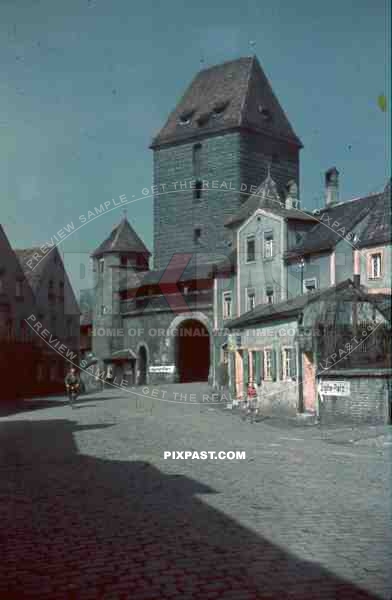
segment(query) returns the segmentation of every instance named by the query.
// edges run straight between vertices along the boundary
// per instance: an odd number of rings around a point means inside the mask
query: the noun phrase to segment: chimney
[[[331,206],[339,202],[339,173],[335,166],[325,172],[325,196],[326,207]]]
[[[298,189],[297,182],[296,184],[295,180],[290,180],[287,184],[286,188],[287,192],[285,202],[285,208],[288,209],[295,208],[299,208]]]

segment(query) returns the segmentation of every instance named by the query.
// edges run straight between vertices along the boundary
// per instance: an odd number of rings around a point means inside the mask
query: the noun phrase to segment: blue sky
[[[1,53],[0,128],[0,220],[13,246],[26,247],[46,241],[62,227],[103,202],[119,195],[140,195],[141,188],[152,185],[152,153],[148,146],[196,72],[201,68],[255,52],[304,147],[301,154],[301,199],[305,208],[314,208],[322,203],[324,171],[335,164],[341,173],[341,198],[346,199],[382,189],[390,173],[389,114],[381,111],[377,103],[378,95],[386,93],[390,107],[390,29],[389,0],[331,0],[327,3],[306,0],[261,2],[257,0],[198,1],[172,0],[166,2],[121,0],[2,0],[0,12]],[[121,217],[121,208],[104,216],[69,238],[62,247],[75,288],[88,287],[88,274],[80,266]],[[127,216],[148,246],[152,249],[152,201],[148,200],[129,206]]]

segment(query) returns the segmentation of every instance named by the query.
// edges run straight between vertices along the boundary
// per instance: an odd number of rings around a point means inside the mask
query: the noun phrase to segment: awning
[[[113,352],[111,356],[111,360],[115,361],[116,360],[136,360],[136,354],[130,349],[124,349],[117,351]]]

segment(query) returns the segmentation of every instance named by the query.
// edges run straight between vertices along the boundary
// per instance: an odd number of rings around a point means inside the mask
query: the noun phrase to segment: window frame
[[[369,252],[368,279],[373,280],[377,280],[382,279],[383,275],[383,255],[382,251]],[[375,257],[379,257],[379,274],[376,275],[374,271],[373,266],[374,265],[373,260]]]
[[[263,349],[263,375],[264,375],[263,379],[266,381],[273,381],[273,349],[272,347],[268,347]],[[270,358],[268,362],[267,358],[268,354]],[[270,372],[268,375],[268,365],[269,367]]]
[[[295,357],[296,359],[295,348],[292,346],[284,346],[281,351],[282,369],[282,376],[283,380],[293,380],[291,373],[293,369],[296,373],[296,365],[294,365]],[[291,354],[290,361],[288,368],[287,367],[287,354],[288,350]]]
[[[274,304],[275,294],[275,290],[273,289],[272,288],[271,293],[267,293],[269,292],[269,288],[268,290],[267,288],[265,294],[266,304]],[[270,303],[269,298],[272,298],[272,300]]]
[[[232,291],[227,291],[227,290],[223,292],[222,297],[222,317],[224,320],[229,319],[232,317],[233,297]],[[226,301],[228,297],[230,299],[229,303],[230,309],[227,314],[225,308],[227,303]]]
[[[246,248],[245,259],[246,264],[256,263],[256,235],[254,234],[250,234],[246,236],[245,247]],[[249,242],[253,242],[253,258],[249,260]]]
[[[17,278],[15,281],[15,295],[16,299],[23,299],[24,296],[24,292],[23,279]]]
[[[317,290],[318,288],[318,281],[316,277],[312,277],[308,278],[305,278],[303,281],[303,294],[311,292],[313,290]],[[315,284],[313,289],[308,289],[306,283],[311,281],[314,281]]]
[[[255,287],[251,286],[253,287],[246,288],[246,302],[247,312],[253,310],[256,306],[256,291]],[[249,301],[249,300],[252,296],[253,298],[253,305],[251,308]],[[253,292],[253,294],[248,293],[250,292]]]
[[[263,260],[270,260],[274,258],[274,241],[273,230],[267,230],[263,232]],[[270,255],[267,255],[266,248],[267,250],[267,242],[271,242],[270,249]],[[271,235],[271,238],[267,239],[266,240],[266,235]]]

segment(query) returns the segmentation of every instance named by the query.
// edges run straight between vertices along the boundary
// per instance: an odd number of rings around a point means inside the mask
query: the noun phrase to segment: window
[[[12,340],[14,335],[14,323],[12,319],[8,319],[6,323],[6,332],[7,338],[8,340]]]
[[[66,321],[66,336],[68,337],[72,337],[73,333],[73,321],[72,317],[68,317]]]
[[[54,316],[53,314],[50,321],[50,325],[51,333],[54,334],[56,330],[56,324],[57,322],[55,314]]]
[[[50,365],[49,374],[49,380],[53,382],[54,381],[56,381],[57,373],[57,364],[56,362],[52,362]]]
[[[19,280],[17,280],[16,283],[16,297],[18,298],[22,298],[23,296],[23,281]]]
[[[202,195],[202,181],[200,180],[196,180],[195,184],[194,193],[194,198],[197,199],[201,199]]]
[[[28,326],[25,320],[24,319],[20,321],[19,327],[20,337],[21,341],[26,341],[28,336],[27,335],[27,328]]]
[[[253,234],[252,236],[248,236],[246,242],[246,262],[254,262],[255,260],[255,237]]]
[[[263,251],[263,258],[265,259],[272,258],[273,256],[273,232],[271,231],[267,231],[269,232],[264,232]]]
[[[223,319],[227,319],[231,317],[232,315],[232,293],[230,292],[224,292],[223,295]]]
[[[194,229],[194,242],[197,243],[199,242],[201,235],[201,228],[198,227]]]
[[[60,300],[64,300],[64,283],[65,282],[61,281],[59,283],[59,296]]]
[[[296,374],[295,354],[293,348],[284,348],[282,352],[282,365],[283,379],[293,379]]]
[[[121,255],[120,260],[120,264],[123,266],[127,266],[128,262],[128,257],[125,255]]]
[[[272,380],[273,371],[272,370],[272,349],[265,349],[264,352],[264,379],[268,380]]]
[[[273,304],[274,302],[274,292],[273,288],[267,288],[266,291],[266,303],[269,304]]]
[[[55,301],[54,283],[53,280],[49,280],[48,285],[48,300],[50,303],[54,303]]]
[[[255,306],[255,289],[253,288],[248,288],[247,291],[247,310],[253,310]]]
[[[102,258],[103,259],[99,259],[99,269],[98,267],[99,273],[103,273],[104,271],[104,259]]]
[[[218,102],[214,105],[213,110],[212,116],[215,117],[221,115],[226,109],[229,104],[229,100],[223,100]]]
[[[369,278],[374,279],[376,279],[381,278],[382,274],[382,257],[381,253],[374,253],[376,254],[371,254],[370,259],[370,263]]]
[[[36,378],[37,382],[41,382],[44,380],[45,372],[44,364],[42,363],[38,363],[36,369]]]
[[[317,289],[317,279],[315,278],[308,278],[310,279],[305,279],[303,282],[303,292],[305,293],[313,291]]]
[[[106,314],[106,309],[105,305],[101,305],[100,310],[101,317],[102,316]]]
[[[197,144],[193,146],[193,158],[192,156],[193,164],[193,172],[194,176],[196,179],[200,179],[201,173],[201,156],[202,148],[201,144]]]
[[[2,273],[0,273],[0,295],[2,292],[3,294],[5,290],[4,287],[4,277]]]
[[[191,119],[195,111],[194,109],[190,109],[185,111],[179,116],[178,123],[181,125],[186,125],[190,123],[191,121]]]

